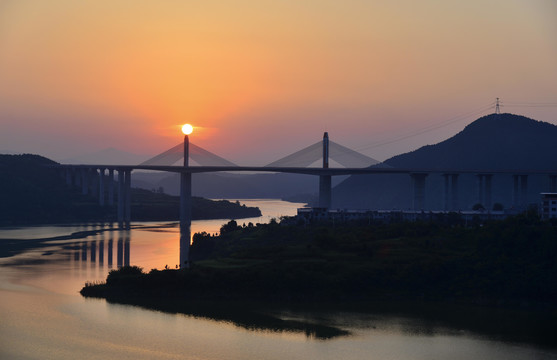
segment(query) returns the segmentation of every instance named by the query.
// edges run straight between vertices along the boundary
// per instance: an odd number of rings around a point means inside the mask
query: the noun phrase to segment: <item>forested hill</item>
[[[468,125],[463,131],[444,141],[434,145],[428,145],[411,152],[395,156],[385,161],[389,165],[396,167],[420,167],[438,169],[513,169],[536,170],[557,170],[557,126],[518,115],[508,114],[492,114],[481,118]]]
[[[24,154],[26,155],[0,155],[0,226],[26,224],[102,221],[110,221],[115,219],[115,206],[100,207],[96,199],[91,196],[81,194],[81,190],[76,187],[68,187],[56,169],[47,167],[57,163],[37,155]],[[138,189],[132,189],[132,220],[164,220],[173,221],[179,219],[179,197]],[[252,217],[256,217],[261,215],[259,208],[251,208],[224,201],[212,201],[200,198],[193,198],[192,214],[194,219],[211,219],[222,218],[226,219]]]
[[[392,167],[465,170],[532,170],[557,171],[557,126],[512,114],[492,114],[476,120],[456,135],[438,144],[424,146],[414,151],[393,157],[384,162]],[[411,187],[409,175],[358,175],[347,179],[333,190],[333,206],[338,207],[346,207],[388,209],[406,209],[411,207]],[[425,209],[443,210],[443,185],[441,176],[433,174],[426,179],[426,191],[427,197]],[[507,208],[512,206],[512,177],[502,175],[493,177],[493,203],[498,202]],[[460,175],[459,180],[459,193],[461,210],[470,209],[477,200],[476,180],[474,175]],[[530,176],[528,182],[529,189],[528,202],[533,204],[539,200],[539,193],[547,190],[547,178],[542,176]]]

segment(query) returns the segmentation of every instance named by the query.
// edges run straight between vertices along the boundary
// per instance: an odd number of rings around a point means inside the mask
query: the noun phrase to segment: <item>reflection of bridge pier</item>
[[[111,230],[107,232],[109,235],[107,240],[104,235],[98,240],[85,241],[81,242],[79,248],[75,250],[73,257],[74,261],[79,261],[85,266],[88,262],[92,265],[97,264],[99,268],[104,268],[105,251],[106,253],[108,269],[112,269],[114,258],[114,248],[116,248],[116,261],[117,267],[128,266],[131,264],[131,234],[129,230],[122,230],[115,232]],[[114,239],[115,234],[118,238],[115,243]]]

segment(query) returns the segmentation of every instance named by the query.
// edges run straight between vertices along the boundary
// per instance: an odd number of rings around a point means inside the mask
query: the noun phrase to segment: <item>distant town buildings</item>
[[[463,221],[486,220],[499,220],[504,219],[509,216],[516,215],[519,211],[512,209],[497,211],[476,210],[464,211],[434,211],[412,210],[361,210],[339,209],[330,209],[319,207],[312,208],[298,208],[296,220],[308,223],[324,221],[341,223],[353,221],[385,222],[416,221],[450,220],[450,217],[458,217],[458,219]],[[539,215],[543,220],[557,218],[557,193],[540,193],[541,199],[539,210]]]
[[[557,193],[541,193],[541,203],[540,214],[542,219],[546,219],[557,218]]]
[[[422,220],[427,221],[448,219],[451,216],[456,216],[461,220],[465,221],[482,220],[500,220],[516,213],[515,212],[503,211],[460,211],[456,212],[444,211],[425,211],[403,210],[359,210],[337,209],[315,208],[299,208],[297,211],[297,219],[308,223],[312,222],[327,221],[342,223],[352,221],[386,222],[415,221]]]

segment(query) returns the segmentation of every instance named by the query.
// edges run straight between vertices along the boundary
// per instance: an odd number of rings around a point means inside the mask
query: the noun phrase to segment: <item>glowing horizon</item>
[[[511,103],[557,103],[557,45],[555,41],[557,4],[550,0],[517,1],[473,0],[463,3],[448,3],[431,0],[390,2],[377,1],[344,3],[331,1],[284,2],[220,1],[163,3],[137,2],[132,6],[124,1],[105,2],[60,0],[44,1],[33,0],[0,4],[0,97],[1,151],[7,150],[39,153],[58,159],[111,147],[142,154],[157,154],[181,140],[176,130],[184,118],[196,123],[196,143],[241,163],[264,164],[289,153],[282,145],[286,138],[293,149],[318,141],[323,131],[329,131],[335,140],[380,160],[453,135],[471,121],[472,117],[404,141],[391,141],[466,113],[474,113],[501,98],[502,110],[557,124],[556,107],[511,107]]]

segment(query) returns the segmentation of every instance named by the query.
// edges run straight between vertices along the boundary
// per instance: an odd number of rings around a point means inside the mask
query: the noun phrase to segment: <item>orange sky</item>
[[[453,135],[475,118],[493,111],[487,106],[500,96],[505,110],[557,124],[557,107],[512,107],[512,102],[557,104],[557,4],[554,0],[382,1],[360,0],[338,1],[319,0],[296,1],[148,1],[0,0],[0,151],[31,152],[62,159],[111,147],[135,153],[156,154],[180,142],[180,124],[189,122],[198,127],[191,141],[242,165],[263,165],[319,140],[326,130],[332,139],[380,160],[428,143],[434,143]],[[475,114],[426,134],[377,146],[466,113]]]

